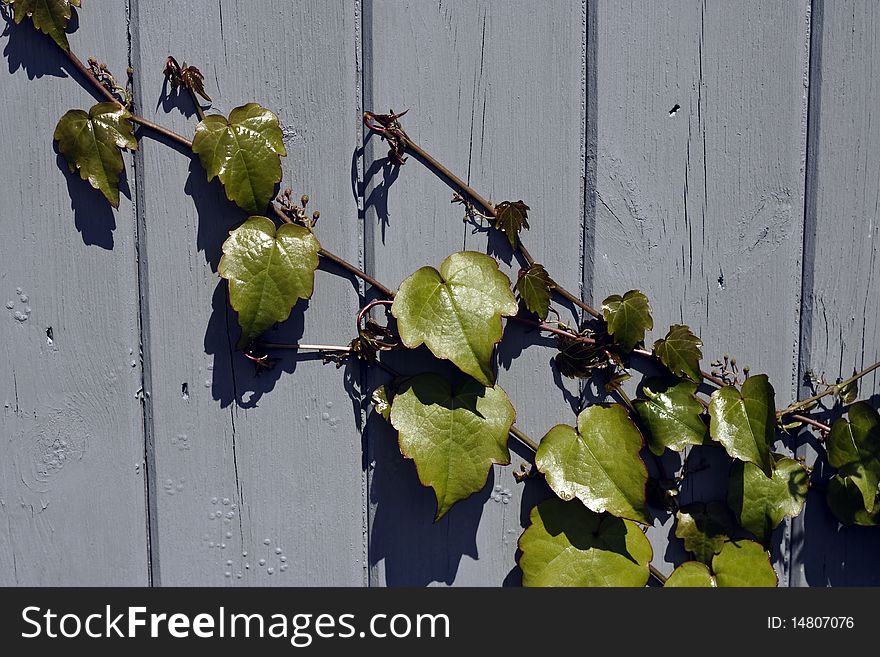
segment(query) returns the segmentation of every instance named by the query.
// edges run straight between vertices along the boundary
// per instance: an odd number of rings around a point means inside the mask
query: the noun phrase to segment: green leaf
[[[593,344],[563,336],[557,336],[557,343],[559,353],[554,357],[554,362],[560,374],[569,378],[589,378],[598,370],[604,369],[610,365],[608,355],[603,349]]]
[[[509,279],[499,270],[496,260],[483,254],[465,251],[450,255],[441,263],[439,271],[431,267],[421,267],[401,284],[392,306],[392,312],[398,323],[398,331],[405,346],[415,348],[424,343],[436,357],[449,360],[461,370],[487,386],[494,384],[492,358],[494,346],[502,337],[502,316],[514,316],[519,308],[510,288]]]
[[[697,383],[701,382],[702,377],[699,363],[702,357],[701,347],[702,343],[700,339],[696,337],[686,325],[672,325],[665,338],[657,340],[654,344],[654,350],[659,359],[674,375],[687,378]]]
[[[702,418],[703,407],[695,396],[697,384],[693,382],[666,378],[651,378],[644,382],[641,390],[647,399],[636,399],[633,403],[639,417],[647,430],[646,439],[648,446],[653,453],[659,456],[663,454],[665,448],[680,452],[688,445],[702,445],[708,433],[706,424]]]
[[[521,230],[529,228],[528,219],[528,212],[530,208],[521,200],[516,202],[505,201],[500,203],[495,206],[495,224],[496,228],[506,234],[512,248],[516,248],[518,239],[518,235]]]
[[[839,474],[833,476],[829,481],[826,488],[826,501],[833,514],[843,523],[849,525],[872,526],[880,524],[880,501],[876,502],[874,507],[870,510],[866,510],[862,493],[856,483],[849,477],[843,477]]]
[[[768,553],[756,542],[745,540],[725,542],[720,552],[713,557],[711,570],[704,564],[697,562],[687,562],[675,569],[666,582],[665,587],[776,587],[778,582],[776,574],[770,562]]]
[[[767,478],[755,464],[738,461],[734,462],[731,469],[728,491],[728,502],[742,527],[753,534],[765,545],[769,543],[772,532],[786,516],[791,517],[797,516],[803,508],[809,485],[809,472],[801,462],[785,457],[777,459],[771,478]]]
[[[636,523],[606,515],[599,515],[583,507],[580,503],[549,499],[534,507],[530,514],[530,525],[520,537],[519,547],[522,552],[519,562],[523,573],[523,586],[561,587],[565,586],[588,587],[603,586],[644,587],[649,577],[649,564],[654,553],[648,540]]]
[[[643,442],[642,436],[630,419],[625,408],[619,405],[593,405],[582,411],[577,420],[577,429],[563,424],[555,426],[543,437],[535,458],[536,465],[545,476],[550,487],[563,500],[578,499],[595,512],[606,511],[614,515],[649,524],[650,516],[646,506],[645,491],[648,475],[644,464],[639,455]]]
[[[58,143],[59,152],[64,156],[72,173],[78,170],[81,178],[87,181],[104,195],[114,208],[119,206],[119,179],[125,167],[120,149],[136,150],[138,145],[133,132],[133,126],[129,112],[117,103],[104,102],[94,105],[88,113],[78,109],[69,111],[62,116],[54,130],[54,138]]]
[[[11,4],[14,9],[14,21],[19,25],[26,16],[31,18],[35,28],[51,37],[65,52],[70,50],[69,44],[66,34],[66,29],[72,14],[71,6],[80,7],[80,0],[11,0],[6,4]]]
[[[835,396],[844,404],[851,404],[857,399],[859,390],[859,383],[857,378],[844,385],[837,385],[835,389]],[[856,375],[856,371],[854,370],[852,375]]]
[[[608,332],[621,347],[624,351],[629,352],[639,343],[643,341],[646,331],[653,328],[653,321],[649,304],[647,297],[641,292],[637,290],[631,290],[622,295],[611,295],[603,301],[601,309],[608,328]]]
[[[299,225],[284,224],[276,231],[275,224],[267,217],[253,216],[232,232],[223,245],[223,255],[219,264],[219,275],[229,281],[230,303],[237,313],[242,332],[238,347],[244,347],[274,324],[286,320],[297,300],[310,298],[313,290],[314,272],[318,264],[319,242],[309,230]]]
[[[676,515],[675,535],[684,542],[685,549],[689,552],[699,561],[705,563],[711,563],[713,557],[718,554],[735,530],[735,524],[732,514],[725,504],[721,502],[711,502],[707,504],[696,502],[680,508]]]
[[[437,499],[436,520],[443,516],[453,504],[482,489],[485,484],[492,464],[507,465],[510,461],[507,445],[509,431],[515,418],[514,408],[501,387],[485,387],[469,377],[459,375],[452,382],[432,373],[419,375],[408,380],[393,398],[390,423],[398,430],[400,450],[405,457],[414,460],[420,481],[433,488]]]
[[[273,196],[275,185],[283,178],[280,157],[287,154],[282,139],[282,133],[278,119],[275,114],[256,103],[249,103],[232,110],[228,119],[220,115],[210,115],[198,124],[193,142],[193,151],[198,154],[210,182],[217,175],[224,186],[227,197],[243,209],[253,212],[263,211]]]
[[[839,470],[841,477],[848,477],[862,493],[864,509],[873,509],[876,503],[880,478],[880,414],[866,402],[859,402],[849,407],[848,418],[840,418],[833,423],[831,431],[826,441],[826,446],[829,463]]]
[[[709,407],[710,417],[710,433],[713,438],[721,443],[732,458],[755,463],[767,477],[771,477],[773,472],[773,460],[769,450],[775,435],[775,392],[764,374],[749,377],[738,391],[734,386],[726,386],[716,391],[711,395]]]
[[[521,272],[516,283],[516,289],[528,310],[536,314],[543,322],[548,316],[552,289],[556,286],[544,267],[536,263]]]
[[[387,391],[384,385],[379,385],[373,392],[371,396],[371,400],[375,411],[379,413],[386,421],[390,421],[391,407],[389,400]]]

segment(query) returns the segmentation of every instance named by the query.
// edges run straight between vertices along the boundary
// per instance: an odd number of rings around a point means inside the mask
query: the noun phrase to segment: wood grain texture
[[[814,4],[811,47],[810,144],[807,189],[803,316],[801,351],[801,375],[810,371],[832,382],[880,359],[880,205],[880,117],[877,110],[880,99],[880,5],[866,0]],[[880,577],[875,561],[880,547],[880,528],[842,527],[830,513],[820,490],[811,491],[804,515],[796,519],[795,532],[800,546],[794,556],[792,577],[796,584],[815,586],[879,585]],[[818,460],[815,445],[804,432],[798,452],[817,468],[814,479],[828,478],[834,471],[824,459]],[[861,381],[859,399],[869,399],[876,408],[880,400],[880,381],[875,372]],[[804,385],[803,396],[812,394]]]
[[[0,404],[0,585],[144,585],[148,584],[143,418],[137,393],[142,381],[139,348],[134,206],[131,197],[131,159],[127,156],[120,209],[116,212],[53,151],[53,128],[64,112],[73,107],[89,108],[95,101],[77,82],[61,51],[27,22],[18,26],[7,22],[0,41],[4,60],[0,76],[4,120],[0,124],[0,177],[5,183],[0,203]],[[102,12],[84,12],[81,28],[70,38],[72,46],[107,63],[117,73],[127,67],[126,4],[109,2]]]
[[[523,236],[532,253],[566,288],[579,291],[583,208],[584,126],[584,13],[580,3],[409,2],[375,1],[364,4],[364,108],[379,111],[410,109],[403,126],[426,150],[495,202],[523,199],[531,208],[531,230]],[[432,490],[420,487],[413,464],[401,459],[393,432],[375,418],[368,425],[370,469],[370,561],[372,585],[462,584],[495,586],[520,582],[515,560],[516,541],[532,507],[547,491],[536,479],[523,486],[514,481],[511,467],[494,467],[483,490],[455,507],[439,523],[431,524],[435,503]],[[401,169],[387,165],[387,146],[374,137],[368,141],[365,158],[366,264],[383,283],[396,286],[420,265],[437,265],[447,254],[464,249],[490,252],[512,277],[519,271],[506,240],[462,222],[462,206],[449,204],[453,191],[413,157]],[[558,422],[573,423],[578,386],[560,384],[549,364],[554,352],[543,346],[551,342],[509,324],[499,354],[499,382],[518,409],[517,425],[537,439]],[[398,361],[408,374],[433,365],[426,358],[418,363]],[[511,441],[514,469],[529,453]]]
[[[596,34],[595,188],[594,247],[590,285],[597,304],[608,294],[639,288],[651,298],[656,328],[650,340],[662,337],[670,323],[687,323],[703,340],[704,365],[728,352],[754,372],[766,372],[774,383],[779,404],[787,403],[796,391],[804,185],[807,36],[809,2],[617,2],[601,0],[595,3]],[[667,571],[684,556],[677,540],[663,546],[673,520],[669,518],[650,534],[655,544],[655,565]],[[725,475],[716,468],[692,475],[683,497],[724,495]],[[775,555],[783,586],[789,546],[786,529],[777,534]],[[693,450],[694,460],[711,459],[711,449]],[[669,472],[679,464],[667,462]]]
[[[148,406],[152,462],[153,548],[154,581],[163,585],[361,585],[365,578],[359,402],[350,398],[352,373],[283,352],[275,368],[256,377],[254,366],[234,349],[239,329],[216,270],[226,232],[244,219],[244,214],[228,203],[218,182],[208,184],[199,162],[152,139],[145,139],[138,165],[138,205],[142,227],[143,285],[148,314],[144,329],[151,364]],[[350,3],[304,2],[188,2],[136,2],[132,36],[140,107],[146,116],[191,137],[197,122],[188,96],[163,98],[163,67],[168,54],[201,68],[216,111],[223,113],[252,100],[277,112],[285,131],[288,156],[283,159],[286,186],[308,194],[322,215],[316,234],[327,248],[356,263],[361,255],[356,200],[348,174],[360,135],[356,69],[356,6]],[[318,271],[314,300],[296,305],[291,318],[267,338],[277,342],[347,343],[353,338],[358,289],[349,280]]]

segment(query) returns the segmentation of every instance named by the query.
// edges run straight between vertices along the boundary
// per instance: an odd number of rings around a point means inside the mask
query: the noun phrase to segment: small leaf
[[[436,520],[443,516],[453,504],[482,489],[485,484],[492,464],[508,464],[510,460],[507,444],[509,431],[515,418],[515,410],[501,387],[485,387],[469,377],[459,375],[452,383],[435,374],[422,374],[407,381],[392,401],[391,423],[398,430],[400,450],[405,457],[413,459],[422,485],[433,487],[437,500]]]
[[[654,343],[654,350],[659,359],[674,375],[687,378],[697,383],[701,383],[702,377],[699,363],[702,357],[701,347],[702,343],[691,331],[687,325],[672,325],[665,338],[658,340]]]
[[[218,269],[221,276],[229,281],[230,303],[237,313],[242,332],[238,347],[244,347],[274,324],[286,320],[297,300],[310,298],[313,290],[314,272],[318,264],[319,242],[309,230],[299,225],[283,224],[276,232],[275,224],[267,217],[253,216],[232,232],[223,245],[223,253]]]
[[[517,246],[518,235],[521,230],[529,228],[528,219],[528,212],[530,208],[521,200],[516,202],[505,201],[500,203],[495,206],[495,227],[506,234],[513,249]]]
[[[224,187],[228,198],[247,211],[256,212],[264,210],[273,196],[275,185],[283,178],[280,157],[287,154],[282,139],[282,132],[276,115],[254,102],[231,110],[228,120],[221,115],[210,115],[198,124],[193,142],[193,151],[198,154],[209,181],[218,176]]]
[[[702,418],[703,407],[695,396],[697,384],[690,381],[651,378],[644,382],[641,390],[647,399],[636,399],[633,403],[640,419],[646,429],[646,439],[648,446],[653,453],[659,456],[663,454],[665,448],[680,452],[688,445],[701,445],[708,435],[707,425]]]
[[[732,514],[725,504],[721,502],[711,502],[707,504],[696,502],[681,508],[676,514],[675,536],[684,541],[685,549],[689,552],[699,561],[707,564],[711,562],[714,555],[718,554],[735,530],[735,524]]]
[[[547,318],[550,304],[551,291],[556,286],[543,266],[536,263],[521,272],[516,283],[516,289],[528,310],[536,314],[542,321]]]
[[[779,458],[775,464],[772,477],[768,479],[756,465],[739,461],[734,462],[731,469],[728,491],[728,503],[736,516],[740,525],[755,536],[765,545],[769,543],[772,532],[786,516],[791,517],[797,516],[802,510],[806,497],[809,484],[809,472],[801,462],[789,458]]]
[[[535,464],[545,476],[550,487],[563,500],[578,499],[595,512],[607,511],[613,515],[648,524],[651,518],[646,506],[645,489],[648,477],[646,468],[638,453],[643,445],[642,436],[630,419],[625,408],[619,405],[593,405],[582,411],[577,420],[577,429],[563,424],[555,426],[544,437],[535,456]]]
[[[114,208],[119,206],[119,181],[124,168],[124,164],[120,149],[136,150],[137,144],[129,112],[118,103],[104,102],[93,106],[88,113],[78,109],[69,111],[62,116],[54,130],[54,138],[58,143],[59,152],[64,155],[71,172],[79,171],[80,177],[102,193]]]
[[[647,297],[641,292],[637,290],[631,290],[622,295],[611,295],[603,301],[601,308],[603,315],[608,327],[608,332],[622,348],[626,352],[631,351],[636,345],[644,340],[646,331],[653,328],[653,322],[649,303]]]
[[[497,261],[483,254],[465,251],[450,255],[441,263],[439,271],[431,267],[421,267],[401,284],[392,306],[392,312],[398,323],[398,331],[405,346],[415,348],[424,343],[436,357],[449,360],[461,370],[489,387],[494,383],[492,359],[495,344],[502,338],[502,316],[516,315],[518,307],[510,288],[510,281],[498,268]]]
[[[837,473],[829,480],[826,489],[826,500],[829,508],[836,517],[843,523],[849,525],[872,526],[880,524],[880,501],[876,501],[874,507],[870,510],[866,510],[862,493],[856,483],[849,477],[843,477]]]
[[[773,472],[773,460],[769,449],[774,439],[776,419],[775,408],[775,393],[766,376],[762,374],[749,377],[742,385],[741,391],[732,386],[726,386],[716,391],[711,395],[709,407],[710,417],[710,435],[723,445],[730,456],[740,460],[755,463],[767,477],[771,477]]]
[[[873,509],[876,503],[880,478],[880,414],[866,402],[857,402],[848,409],[848,418],[840,418],[833,423],[831,431],[826,441],[826,446],[829,463],[839,470],[839,474],[850,479],[862,493],[864,509]]]
[[[554,363],[561,375],[574,379],[591,377],[596,371],[608,367],[610,363],[607,353],[601,348],[593,344],[563,336],[557,336],[557,346],[559,352],[554,359]]]
[[[19,25],[26,16],[31,18],[35,28],[51,37],[65,52],[70,50],[69,43],[65,32],[72,14],[71,6],[80,7],[80,0],[9,0],[8,4],[12,5],[14,9],[14,21]]]
[[[181,69],[180,76],[181,83],[209,102],[213,101],[204,89],[204,76],[199,69],[194,66],[185,66]]]
[[[384,385],[380,385],[372,392],[371,399],[374,410],[380,414],[386,421],[390,421],[391,407],[388,397],[387,391]]]
[[[635,523],[610,516],[597,514],[583,507],[580,503],[549,499],[534,507],[530,514],[530,525],[520,537],[519,546],[522,553],[519,561],[523,574],[523,585],[529,587],[595,587],[599,586],[642,587],[647,583],[653,551],[647,538]]]
[[[836,386],[835,396],[845,405],[853,403],[858,398],[859,386],[858,379],[854,379],[845,385],[840,385]],[[854,370],[852,375],[856,376],[856,371]]]
[[[675,569],[666,582],[665,587],[776,587],[778,582],[776,574],[769,560],[769,554],[757,543],[747,540],[727,541],[719,553],[712,558],[711,570],[700,562],[687,562]]]

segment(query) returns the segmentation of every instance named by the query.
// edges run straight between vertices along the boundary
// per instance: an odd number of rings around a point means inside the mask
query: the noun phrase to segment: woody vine
[[[704,369],[701,340],[685,325],[674,325],[651,343],[647,333],[655,328],[648,298],[636,289],[608,296],[597,309],[555,283],[550,272],[533,258],[520,237],[529,227],[529,207],[522,201],[488,202],[407,136],[399,114],[364,113],[364,126],[388,142],[390,162],[402,167],[411,153],[456,191],[454,199],[471,219],[484,221],[505,235],[523,267],[513,284],[489,255],[470,251],[454,253],[413,273],[394,291],[321,246],[317,233],[318,212],[308,213],[309,197],[295,198],[289,189],[278,192],[286,152],[277,115],[253,101],[233,109],[228,116],[205,113],[201,102],[211,103],[200,70],[169,57],[164,72],[172,86],[189,94],[200,120],[190,140],[136,114],[129,81],[120,85],[106,66],[91,58],[85,65],[70,49],[65,30],[81,0],[3,0],[15,23],[26,20],[52,40],[104,100],[87,110],[74,109],[61,116],[53,135],[68,166],[118,208],[124,150],[137,150],[140,130],[155,131],[194,153],[210,181],[218,177],[229,200],[253,215],[229,233],[219,266],[241,329],[238,349],[259,368],[272,366],[272,349],[315,349],[336,364],[351,359],[384,371],[389,381],[371,392],[373,409],[397,430],[401,455],[414,461],[421,482],[435,491],[438,520],[455,504],[483,488],[493,464],[510,464],[509,439],[517,440],[535,452],[534,467],[517,472],[517,479],[542,475],[556,496],[535,506],[518,544],[524,585],[644,586],[651,577],[668,586],[776,586],[768,550],[774,528],[802,511],[813,473],[803,462],[772,451],[778,434],[799,430],[813,431],[836,472],[825,485],[826,503],[844,524],[878,525],[880,517],[880,413],[858,397],[858,380],[879,367],[880,362],[835,383],[815,380],[815,395],[779,409],[768,376],[749,372],[727,356]],[[492,361],[507,322],[516,322],[556,337],[555,368],[566,377],[591,380],[602,388],[608,401],[587,406],[572,421],[556,425],[538,442],[515,427],[516,411],[497,381]],[[380,298],[364,306],[352,322],[358,333],[348,346],[274,344],[260,340],[265,330],[288,319],[297,301],[312,297],[315,271],[324,260],[361,279]],[[730,466],[726,499],[679,505],[676,494],[683,478],[650,478],[644,459],[709,444],[727,452]],[[649,502],[676,514],[675,532],[691,557],[667,578],[651,567],[652,548],[644,530],[653,522]],[[450,379],[432,372],[404,378],[383,362],[381,352],[422,347],[458,368]],[[584,319],[575,327],[551,320],[554,302],[560,299],[581,309]],[[622,385],[635,371],[649,371],[632,399]],[[821,420],[830,408],[838,418],[830,426]]]

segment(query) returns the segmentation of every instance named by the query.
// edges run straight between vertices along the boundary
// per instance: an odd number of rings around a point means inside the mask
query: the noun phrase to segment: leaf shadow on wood
[[[53,143],[56,154],[56,164],[66,180],[71,207],[74,213],[74,222],[84,244],[112,250],[114,245],[113,232],[117,227],[114,210],[103,195],[80,177],[77,171],[71,172],[65,158],[57,150],[57,143]],[[124,171],[119,182],[120,194],[131,201],[131,193],[128,183],[127,172]]]
[[[361,221],[365,221],[371,209],[375,212],[381,229],[381,240],[384,245],[386,230],[390,223],[390,216],[388,206],[388,201],[390,189],[400,175],[400,166],[395,164],[387,157],[374,159],[366,167],[366,154],[374,149],[368,149],[368,145],[374,136],[369,132],[361,147],[354,149],[351,162],[351,189],[356,202],[363,198],[363,209],[359,212]],[[364,161],[365,169],[362,181],[358,165],[359,160]],[[381,181],[373,182],[381,171]]]
[[[24,70],[30,81],[45,76],[64,78],[68,76],[64,69],[67,60],[59,48],[54,47],[47,37],[35,29],[30,19],[26,19],[19,24],[14,23],[11,7],[0,3],[0,16],[5,22],[5,27],[0,37],[6,37],[8,40],[3,52],[7,59],[9,72],[14,75],[19,69]],[[73,10],[67,29],[68,33],[75,31],[78,26],[77,12]]]
[[[519,521],[520,527],[523,531],[529,526],[531,510],[541,502],[555,496],[543,477],[536,476],[525,479],[522,484],[522,494],[520,500],[520,508]],[[505,587],[521,587],[523,574],[518,562],[522,554],[517,545],[515,552],[516,565],[508,572],[501,584]],[[518,454],[532,463],[532,468],[535,468],[533,461],[535,455],[525,447],[515,442],[510,447]]]
[[[196,109],[188,91],[182,86],[172,89],[166,76],[155,109],[161,108],[165,113],[169,113],[174,110],[179,110],[184,117],[189,118],[196,114]]]
[[[222,253],[222,246],[228,236],[230,231],[247,219],[248,214],[227,199],[222,185],[217,178],[209,182],[198,158],[189,153],[190,158],[189,171],[184,188],[184,193],[191,198],[195,207],[198,221],[196,244],[198,250],[202,252],[212,271],[216,273]]]

